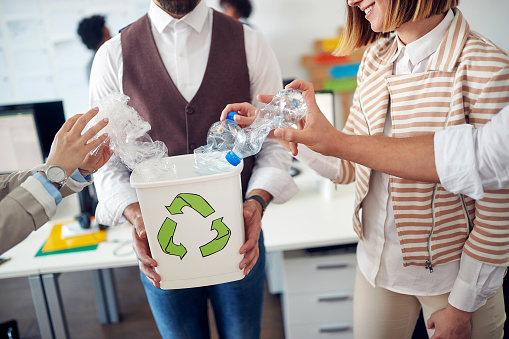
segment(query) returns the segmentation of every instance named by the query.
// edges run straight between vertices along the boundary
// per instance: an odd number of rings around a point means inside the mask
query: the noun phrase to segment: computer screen
[[[316,91],[315,94],[317,105],[334,127],[335,125],[335,110],[334,93],[331,91]]]
[[[27,170],[43,163],[49,154],[52,142],[56,134],[65,121],[65,118],[62,101],[52,101],[54,102],[26,103],[10,105],[0,105],[0,173],[8,173],[20,170]]]
[[[42,149],[40,145],[33,112],[30,109],[25,111],[20,111],[2,112],[0,115],[0,146],[0,173],[8,173],[20,170],[27,170],[43,163]]]

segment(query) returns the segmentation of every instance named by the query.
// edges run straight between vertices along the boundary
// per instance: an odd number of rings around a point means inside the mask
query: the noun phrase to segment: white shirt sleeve
[[[468,312],[474,312],[485,304],[488,298],[494,295],[501,286],[506,272],[506,267],[498,267],[483,263],[476,260],[463,253],[460,262],[460,269],[457,277],[449,296],[448,301],[451,305],[458,309]]]
[[[96,211],[96,219],[99,223],[112,226],[122,224],[125,220],[123,212],[127,206],[138,201],[135,189],[131,187],[129,180],[130,173],[126,166],[122,163],[118,157],[114,155],[94,176],[95,186],[98,196],[100,196]],[[120,34],[105,42],[96,54],[92,67],[90,86],[90,106],[94,107],[99,99],[103,98],[113,92],[118,92],[122,93],[122,82],[120,81],[123,68],[121,56]]]
[[[313,151],[304,145],[300,144],[298,152],[296,159],[302,162],[312,169],[318,174],[323,177],[331,180],[335,180],[339,177],[339,173],[341,166],[341,160],[335,157],[326,156]]]
[[[450,127],[435,134],[434,140],[435,164],[441,183],[447,191],[457,194],[464,194],[476,199],[484,198],[484,189],[500,189],[509,183],[509,133],[509,105],[494,116],[490,122],[476,130],[469,124]]]
[[[509,184],[509,106],[507,106],[491,119],[491,121],[474,132],[474,138],[475,150],[480,178],[484,189],[500,189]]]
[[[298,188],[290,174],[290,168],[292,160],[292,156],[281,146],[274,140],[266,139],[264,142],[260,151],[256,156],[256,160],[246,194],[248,195],[251,190],[256,189],[262,189],[270,193],[273,197],[273,203],[283,203],[287,201],[298,192]],[[256,100],[257,94],[274,94],[282,89],[282,80],[281,71],[276,57],[263,35],[247,26],[244,26],[244,33],[247,63],[250,77],[252,104],[260,109],[265,105]]]

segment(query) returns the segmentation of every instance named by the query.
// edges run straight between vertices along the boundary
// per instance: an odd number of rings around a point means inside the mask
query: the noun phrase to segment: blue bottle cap
[[[238,114],[235,112],[229,112],[226,118],[228,120],[234,121],[234,116]]]
[[[236,166],[240,164],[241,158],[239,158],[232,150],[225,155],[225,158],[231,165]]]

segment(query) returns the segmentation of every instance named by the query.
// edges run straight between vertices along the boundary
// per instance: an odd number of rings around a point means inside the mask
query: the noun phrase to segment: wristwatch
[[[40,171],[44,172],[48,181],[53,184],[57,184],[59,189],[65,184],[67,180],[67,176],[65,171],[62,167],[55,165],[45,165]]]

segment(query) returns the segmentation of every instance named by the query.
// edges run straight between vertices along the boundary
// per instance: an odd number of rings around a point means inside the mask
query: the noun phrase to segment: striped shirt
[[[470,30],[460,11],[455,9],[455,18],[424,73],[393,75],[393,57],[397,50],[396,36],[380,40],[370,46],[364,55],[358,74],[358,86],[354,96],[354,102],[344,132],[349,134],[370,135],[382,135],[389,105],[391,109],[393,132],[393,137],[407,137],[435,132],[454,125],[469,123],[476,127],[485,124],[509,102],[509,56],[490,42]],[[509,262],[509,190],[487,191],[484,198],[476,201],[470,198],[448,192],[440,185],[412,181],[390,176],[391,198],[399,240],[401,245],[404,266],[415,265],[430,268],[460,259],[462,251],[478,261],[497,266],[507,266]],[[362,201],[367,195],[371,173],[369,168],[342,160],[336,183],[356,182],[354,229],[362,240],[362,224],[359,217]]]

